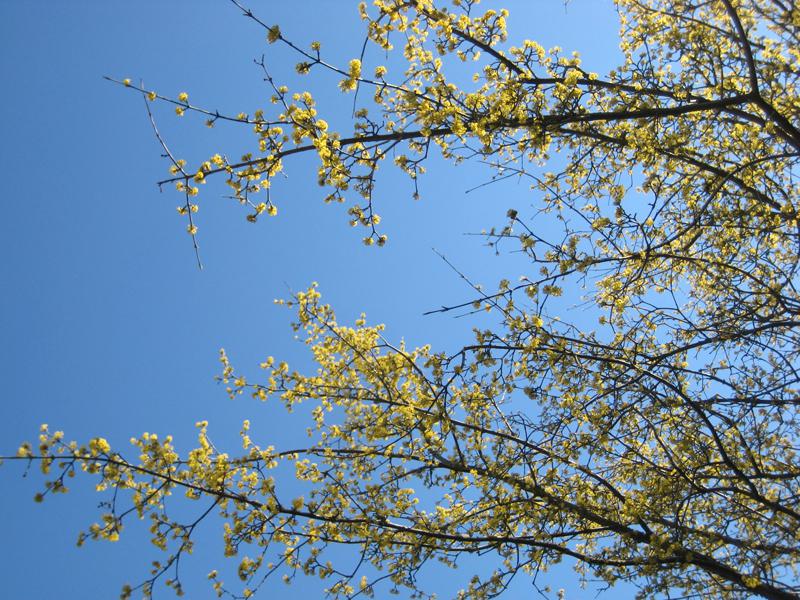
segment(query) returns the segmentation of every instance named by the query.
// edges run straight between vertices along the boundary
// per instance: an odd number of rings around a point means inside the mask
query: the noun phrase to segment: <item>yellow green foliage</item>
[[[495,571],[467,583],[462,597],[489,598],[515,574],[535,575],[564,558],[576,559],[578,570],[606,582],[635,581],[646,597],[669,593],[722,598],[797,598],[800,555],[800,461],[798,457],[798,249],[798,158],[800,154],[800,8],[784,0],[617,0],[623,63],[605,76],[585,70],[579,57],[526,40],[507,40],[507,11],[482,8],[476,0],[379,0],[359,8],[370,42],[405,58],[404,72],[354,59],[342,67],[326,62],[316,41],[308,51],[286,38],[277,25],[264,26],[269,43],[285,45],[298,56],[298,75],[333,72],[341,92],[366,91],[375,118],[362,106],[349,128],[337,132],[319,116],[313,95],[272,82],[271,109],[226,118],[190,104],[186,92],[171,100],[123,82],[152,101],[173,102],[177,111],[243,123],[254,131],[254,146],[238,162],[217,154],[193,169],[173,159],[171,180],[186,199],[177,212],[192,220],[200,184],[222,178],[251,210],[248,220],[278,212],[268,193],[291,154],[315,153],[327,201],[347,201],[350,224],[367,228],[365,244],[387,244],[375,207],[374,171],[387,159],[417,183],[433,148],[453,162],[484,160],[530,181],[534,206],[565,225],[550,237],[511,209],[507,226],[489,236],[525,253],[531,268],[463,306],[497,313],[497,328],[476,331],[475,343],[452,354],[392,344],[362,317],[352,326],[341,326],[314,286],[288,301],[318,368],[311,375],[294,371],[285,363],[267,359],[259,376],[243,376],[220,354],[229,394],[310,407],[308,446],[281,451],[251,438],[245,421],[239,455],[218,453],[200,422],[197,447],[181,458],[169,439],[146,434],[131,441],[139,457],[126,458],[100,437],[81,447],[44,428],[38,449],[22,445],[19,460],[37,460],[51,477],[43,493],[64,492],[64,479],[80,469],[98,477],[98,491],[124,492],[134,513],[151,521],[152,542],[170,557],[156,567],[145,591],[191,547],[193,526],[173,521],[164,507],[171,492],[209,501],[225,522],[225,554],[238,557],[246,598],[277,565],[329,580],[332,597],[373,594],[378,584],[323,560],[325,547],[354,544],[391,587],[417,589],[417,571],[433,557],[452,565],[465,553],[493,555]],[[547,301],[562,294],[599,316],[596,330],[588,331],[547,313]],[[129,511],[116,505],[80,538],[116,540]],[[284,493],[278,472],[288,464],[308,491],[301,497]],[[476,65],[471,86],[456,85],[445,73],[452,62]],[[239,556],[240,548],[264,548],[272,558]],[[557,172],[544,171],[555,152],[564,160]],[[209,576],[220,596],[226,591],[215,570]]]

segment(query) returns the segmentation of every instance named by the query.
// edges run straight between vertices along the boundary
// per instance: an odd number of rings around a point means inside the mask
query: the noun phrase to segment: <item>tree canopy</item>
[[[272,574],[290,579],[300,573],[324,578],[331,596],[344,598],[398,591],[425,598],[418,572],[434,559],[450,565],[473,553],[495,569],[465,581],[463,598],[489,598],[502,593],[514,575],[532,578],[564,558],[575,561],[576,569],[610,584],[625,580],[639,586],[642,596],[800,598],[800,477],[798,409],[800,297],[796,287],[800,238],[797,167],[800,150],[800,7],[788,0],[616,0],[623,62],[604,75],[585,69],[579,56],[529,40],[508,40],[505,10],[488,8],[474,0],[380,0],[359,6],[365,29],[365,51],[344,65],[329,62],[319,42],[288,39],[279,28],[232,0],[275,43],[296,54],[298,83],[274,81],[265,60],[259,63],[271,94],[268,108],[228,116],[193,104],[186,92],[169,98],[127,79],[118,81],[151,102],[173,103],[177,115],[203,113],[209,126],[226,119],[251,129],[255,137],[239,161],[218,153],[190,168],[155,130],[173,172],[165,184],[177,187],[188,232],[196,241],[202,184],[215,178],[226,181],[252,221],[279,213],[270,191],[296,154],[316,154],[325,201],[345,203],[350,225],[363,228],[367,246],[392,243],[381,230],[379,167],[393,165],[406,173],[415,189],[435,153],[465,168],[476,164],[530,183],[531,194],[485,235],[493,246],[525,256],[528,268],[505,275],[493,291],[474,286],[474,297],[439,311],[494,315],[494,327],[476,327],[474,343],[462,348],[408,347],[385,338],[382,325],[340,323],[315,286],[286,300],[318,368],[307,374],[269,357],[256,375],[241,374],[221,352],[221,377],[229,392],[296,408],[299,429],[309,428],[306,447],[276,448],[241,429],[242,452],[235,456],[218,451],[201,421],[196,449],[179,456],[171,439],[148,434],[132,439],[135,458],[98,437],[82,445],[44,427],[37,446],[21,445],[17,459],[37,461],[49,478],[37,499],[66,490],[65,479],[82,470],[98,477],[97,490],[110,495],[106,510],[81,538],[115,540],[134,515],[149,520],[153,544],[165,553],[147,582],[122,590],[125,599],[140,588],[147,597],[159,579],[182,593],[177,563],[192,547],[196,524],[216,513],[225,521],[224,552],[238,561],[239,588],[210,574],[217,593],[251,597]],[[354,98],[352,123],[336,130],[318,113],[313,95],[302,90],[302,77],[329,77]],[[356,570],[329,561],[329,547],[354,546],[362,559]],[[188,522],[166,511],[182,497],[201,508]],[[301,497],[284,491],[291,472],[305,491]]]

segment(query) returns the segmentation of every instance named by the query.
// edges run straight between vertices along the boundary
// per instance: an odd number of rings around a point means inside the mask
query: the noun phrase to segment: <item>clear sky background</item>
[[[422,201],[413,202],[410,182],[394,173],[382,172],[375,200],[391,242],[384,249],[361,245],[363,230],[348,228],[345,207],[323,205],[314,160],[301,158],[287,162],[288,179],[274,190],[280,216],[249,224],[241,207],[222,197],[226,190],[212,183],[204,188],[198,222],[204,271],[196,269],[189,236],[175,209],[182,199],[170,189],[160,194],[154,182],[168,174],[139,97],[131,91],[102,80],[100,76],[129,77],[168,96],[187,90],[193,102],[228,114],[268,107],[269,92],[252,60],[265,53],[274,77],[298,90],[313,88],[333,129],[344,129],[353,97],[339,94],[334,77],[298,80],[293,74],[294,57],[265,43],[263,32],[225,0],[95,1],[1,1],[0,6],[0,209],[0,372],[4,381],[0,411],[0,454],[13,454],[22,440],[34,440],[42,422],[81,442],[101,434],[122,451],[141,432],[172,433],[184,450],[195,441],[195,421],[209,419],[211,438],[235,451],[242,419],[251,418],[257,443],[278,445],[307,426],[245,398],[232,402],[215,382],[219,347],[225,347],[237,368],[254,375],[262,358],[272,354],[299,367],[309,364],[305,347],[292,338],[290,311],[271,302],[318,280],[323,295],[347,322],[366,310],[370,322],[386,322],[389,338],[451,351],[470,340],[471,320],[421,314],[438,306],[472,299],[467,286],[433,251],[434,246],[471,278],[488,286],[526,274],[525,265],[505,253],[498,256],[478,237],[463,234],[503,225],[508,208],[530,209],[536,202],[524,183],[508,182],[465,193],[491,176],[475,164],[452,169],[435,159],[422,183]],[[146,528],[130,522],[120,542],[74,547],[78,532],[96,519],[100,499],[88,477],[72,481],[72,492],[37,505],[31,500],[43,480],[35,470],[25,477],[23,464],[7,464],[0,468],[0,597],[105,599],[117,597],[122,583],[142,580],[157,552],[146,544]],[[510,8],[511,42],[529,39],[582,52],[587,70],[606,71],[616,56],[616,20],[610,0],[573,0],[565,10],[562,0],[514,0],[496,4]],[[339,62],[358,55],[363,38],[354,0],[255,1],[251,8],[302,46],[319,39]],[[209,131],[194,117],[177,118],[169,107],[154,107],[158,123],[175,154],[195,162],[217,151],[236,155],[252,150],[252,134],[221,126]],[[218,521],[199,534],[202,543],[183,571],[188,598],[212,598],[204,573],[222,563]],[[578,590],[574,573],[559,568],[544,583],[569,589],[568,599],[595,596]],[[264,589],[264,598],[305,591],[313,598],[316,584],[304,583],[289,591],[277,580]],[[434,568],[429,574],[429,590],[451,589],[451,574]],[[507,598],[531,598],[531,587],[522,580]]]

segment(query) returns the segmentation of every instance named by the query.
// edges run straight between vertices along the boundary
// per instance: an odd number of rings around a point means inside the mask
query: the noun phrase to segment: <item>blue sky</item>
[[[243,418],[254,419],[253,436],[266,445],[306,426],[289,419],[258,419],[262,407],[247,400],[231,402],[215,381],[218,348],[225,346],[235,365],[252,374],[265,355],[275,355],[299,367],[308,364],[304,346],[292,338],[290,312],[271,302],[315,281],[345,321],[366,310],[370,321],[387,323],[389,338],[451,350],[469,340],[472,322],[447,316],[421,316],[429,308],[470,299],[468,288],[431,249],[435,247],[469,276],[489,286],[525,274],[523,266],[507,255],[497,256],[469,233],[504,223],[508,207],[527,208],[536,200],[514,181],[464,193],[490,176],[477,165],[455,169],[434,160],[422,184],[422,200],[414,202],[409,182],[389,172],[378,183],[377,200],[391,244],[382,249],[363,247],[360,231],[349,229],[344,207],[323,205],[313,160],[300,158],[288,164],[289,177],[275,192],[280,215],[251,225],[221,187],[206,186],[198,219],[204,271],[195,267],[190,240],[175,210],[181,198],[169,190],[160,194],[154,182],[168,174],[139,98],[131,91],[104,81],[100,76],[129,77],[168,96],[187,90],[196,103],[231,114],[264,106],[268,93],[252,60],[265,53],[276,80],[294,82],[292,57],[266,45],[262,31],[224,0],[100,1],[0,2],[0,74],[5,92],[1,97],[0,268],[0,365],[5,387],[0,412],[0,454],[13,453],[22,440],[34,439],[42,422],[80,441],[102,434],[119,448],[144,431],[173,434],[184,448],[194,440],[196,420],[209,419],[212,438],[233,444]],[[5,464],[0,471],[0,560],[5,598],[115,598],[122,583],[142,578],[156,553],[147,546],[144,528],[129,527],[120,543],[74,548],[78,532],[94,520],[99,499],[88,479],[73,481],[72,493],[34,505],[32,498],[42,480],[34,472],[23,478],[23,466]],[[561,0],[501,2],[511,10],[511,38],[581,50],[588,70],[607,71],[616,49],[614,13],[609,1],[574,0],[566,11]],[[337,61],[358,55],[362,39],[355,2],[311,0],[295,3],[265,1],[251,5],[261,17],[304,45],[317,38]],[[194,117],[176,118],[169,108],[155,108],[159,125],[175,154],[193,161],[217,151],[244,153],[250,136],[222,126],[209,131]],[[213,526],[201,534],[207,542],[187,566],[186,583],[191,599],[212,596],[201,576],[220,562],[221,544]],[[314,88],[333,127],[343,122],[353,98],[337,93],[334,78],[298,82]],[[574,590],[575,575],[558,569],[546,583]],[[507,597],[529,597],[530,588],[522,583]],[[429,588],[436,591],[440,571],[434,571]]]

